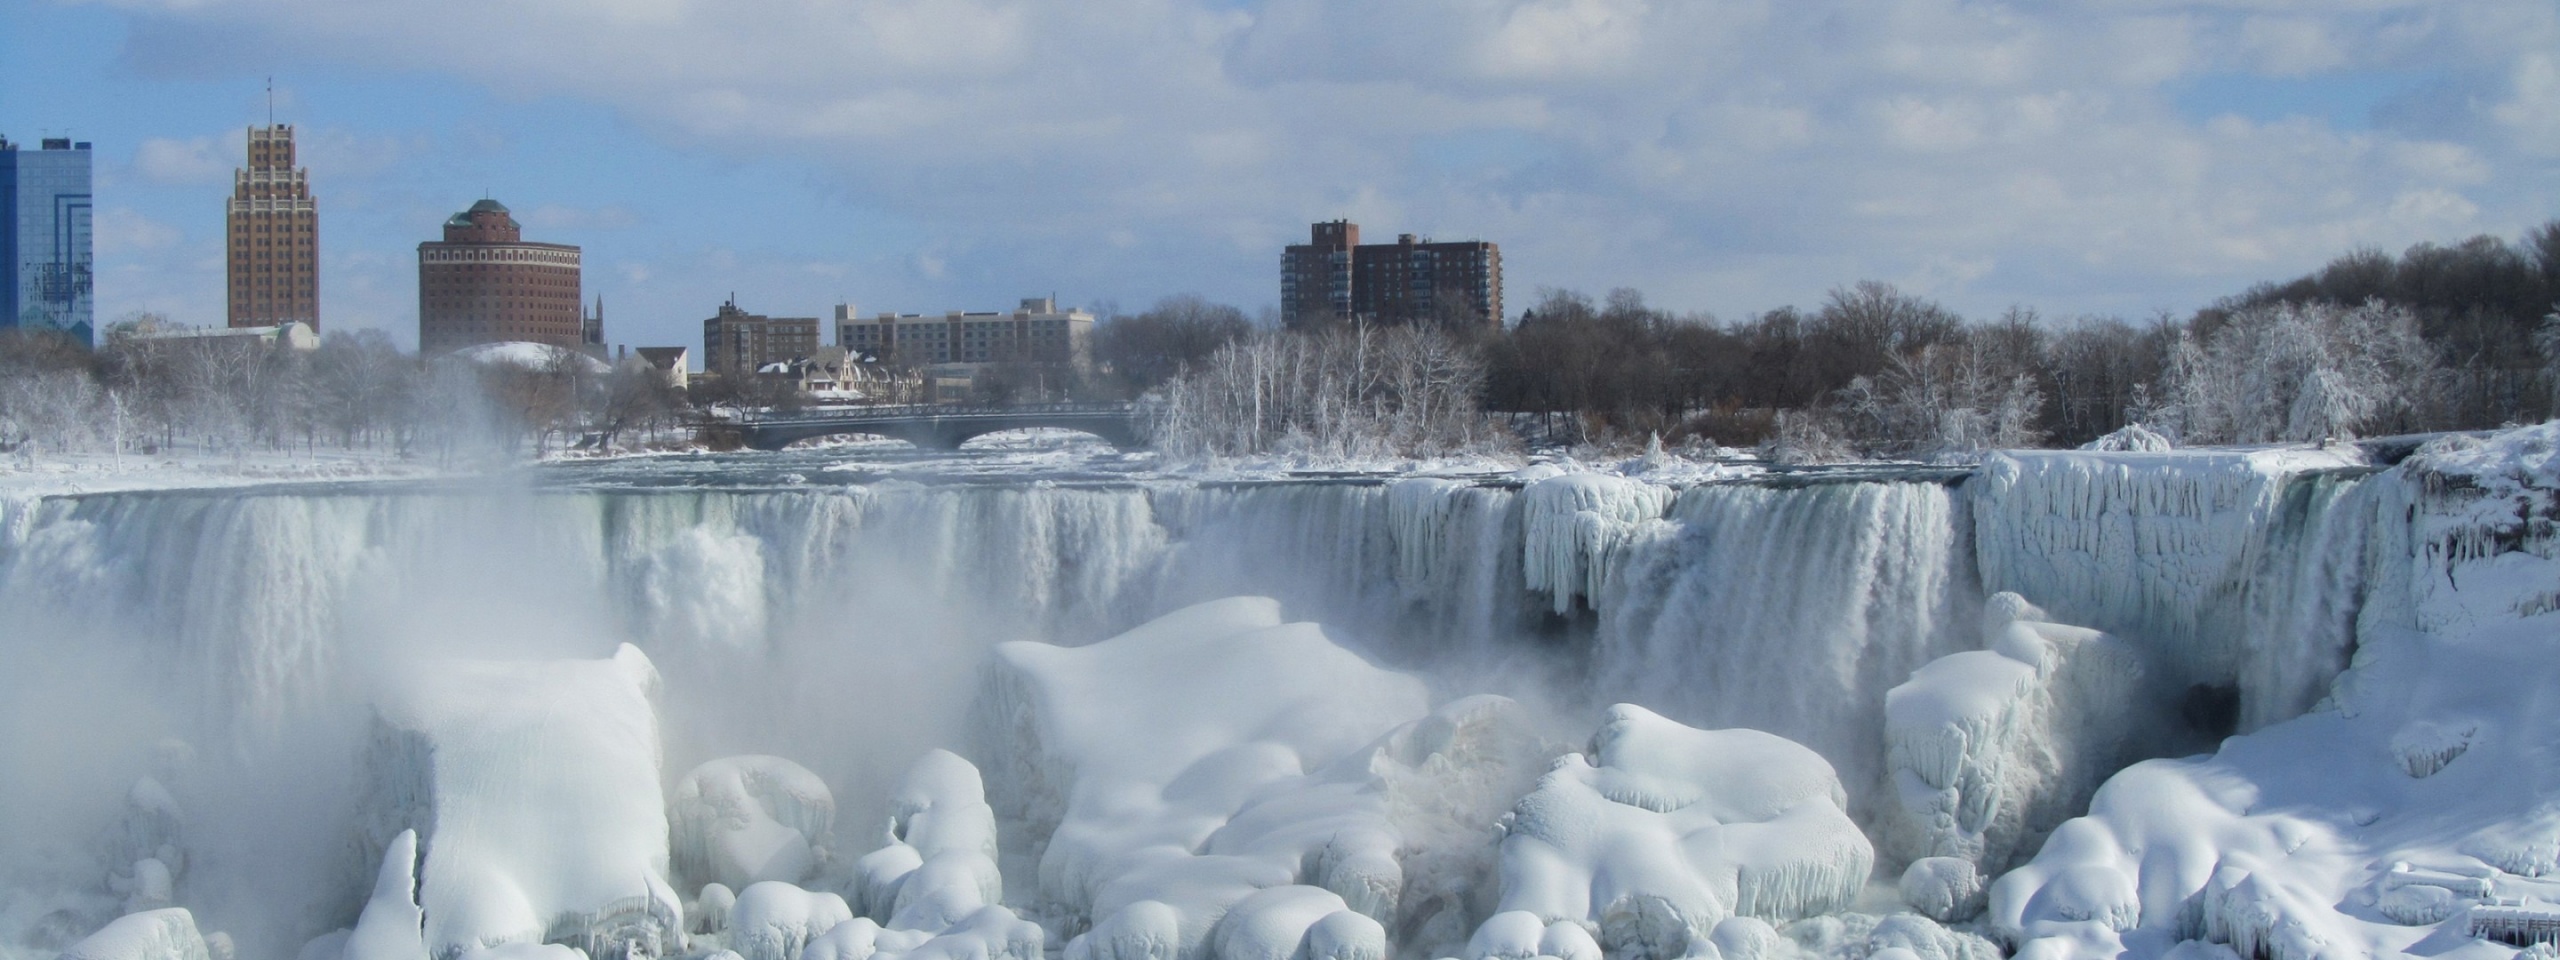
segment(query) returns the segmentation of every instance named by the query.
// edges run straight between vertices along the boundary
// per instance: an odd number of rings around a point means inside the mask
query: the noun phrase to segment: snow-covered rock
[[[425,851],[417,887],[428,951],[439,958],[502,943],[642,941],[658,953],[684,944],[680,901],[666,881],[669,829],[660,787],[660,745],[654,701],[660,678],[646,656],[627,644],[607,659],[559,661],[442,661],[418,665],[376,704],[379,724],[372,760],[376,828],[415,830]]]
[[[1539,930],[1533,937],[1528,923],[1485,949],[1490,957],[1543,937],[1545,925],[1561,921],[1594,923],[1602,947],[1613,959],[1674,960],[1708,939],[1719,922],[1736,915],[1784,921],[1841,909],[1857,896],[1873,864],[1873,848],[1846,814],[1846,796],[1831,766],[1810,750],[1775,736],[1751,730],[1703,731],[1673,723],[1639,706],[1612,706],[1587,755],[1567,755],[1514,810],[1501,861],[1503,916],[1525,915]]]
[[[698,766],[677,783],[667,809],[672,828],[671,851],[677,878],[685,884],[719,883],[735,891],[765,879],[801,883],[826,863],[835,811],[833,799],[824,781],[800,765],[779,757],[757,755],[715,759]]]

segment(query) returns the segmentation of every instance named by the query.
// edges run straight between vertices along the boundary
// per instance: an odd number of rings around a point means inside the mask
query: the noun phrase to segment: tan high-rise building
[[[227,212],[228,326],[255,327],[301,321],[317,331],[317,215],[306,169],[296,166],[293,126],[281,125],[248,128],[247,166],[235,172],[235,188]]]
[[[484,198],[445,222],[442,241],[419,244],[420,353],[431,356],[474,344],[509,341],[536,342],[576,351],[588,338],[581,300],[581,250],[578,246],[525,242],[520,227],[503,203]],[[601,342],[601,316],[594,337]]]

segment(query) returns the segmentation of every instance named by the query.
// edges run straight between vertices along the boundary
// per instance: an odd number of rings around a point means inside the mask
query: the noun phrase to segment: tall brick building
[[[1501,255],[1498,244],[1483,241],[1429,242],[1404,233],[1392,244],[1360,244],[1360,226],[1347,220],[1313,223],[1309,243],[1286,247],[1281,262],[1281,303],[1284,322],[1296,329],[1354,320],[1389,324],[1414,322],[1500,324],[1503,316]]]
[[[733,298],[721,306],[715,316],[704,321],[704,372],[742,383],[764,365],[815,356],[819,348],[820,322],[818,318],[771,317],[747,313],[736,306]]]
[[[306,169],[297,166],[293,126],[279,124],[248,129],[246,166],[235,171],[235,188],[227,206],[228,324],[232,328],[272,326],[299,321],[318,331],[317,292],[317,215]]]
[[[476,344],[509,341],[537,342],[576,351],[588,339],[581,301],[581,251],[577,246],[526,242],[505,205],[486,198],[446,221],[443,241],[419,244],[420,351],[429,356]]]

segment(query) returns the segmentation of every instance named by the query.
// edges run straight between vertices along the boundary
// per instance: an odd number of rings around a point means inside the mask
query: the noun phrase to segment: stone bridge
[[[760,450],[779,450],[798,440],[835,435],[866,434],[904,440],[922,448],[953,450],[971,438],[998,431],[1032,428],[1059,428],[1092,434],[1125,451],[1146,446],[1132,404],[1042,404],[982,407],[949,405],[883,406],[752,417],[726,425],[746,446]]]

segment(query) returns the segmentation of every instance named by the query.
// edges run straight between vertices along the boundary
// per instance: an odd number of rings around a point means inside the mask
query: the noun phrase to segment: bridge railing
[[[860,420],[867,421],[962,416],[1014,415],[1019,416],[1088,414],[1131,414],[1137,405],[1126,403],[1053,403],[1012,405],[932,404],[866,406],[791,413],[754,413],[727,422],[744,425]]]

